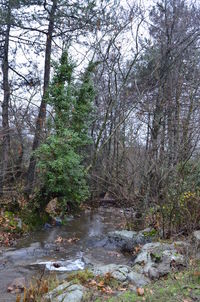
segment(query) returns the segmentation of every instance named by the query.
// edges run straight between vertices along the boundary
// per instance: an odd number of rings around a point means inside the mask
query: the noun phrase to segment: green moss
[[[157,234],[158,236],[158,234],[157,230],[153,229],[151,231],[147,232],[143,232],[143,235],[146,237],[155,237]]]
[[[162,254],[152,253],[150,253],[151,259],[156,263],[160,263],[162,258]]]

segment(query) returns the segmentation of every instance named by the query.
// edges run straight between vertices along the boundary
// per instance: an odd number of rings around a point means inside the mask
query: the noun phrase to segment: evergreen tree
[[[43,183],[43,190],[48,198],[57,197],[60,202],[65,205],[70,204],[74,205],[85,200],[88,196],[88,188],[86,180],[86,174],[83,162],[83,153],[79,148],[83,149],[89,142],[88,130],[93,98],[94,98],[94,91],[91,79],[91,75],[95,65],[91,63],[87,69],[80,83],[75,83],[73,76],[74,64],[70,62],[67,51],[64,51],[60,60],[60,63],[55,65],[55,70],[54,75],[47,98],[47,103],[53,107],[54,111],[54,115],[51,121],[51,134],[47,139],[45,143],[40,146],[36,153],[39,159],[38,166],[40,172],[40,176]]]

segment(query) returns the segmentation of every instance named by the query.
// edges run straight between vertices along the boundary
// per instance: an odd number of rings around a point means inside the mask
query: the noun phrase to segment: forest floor
[[[18,223],[18,218],[15,217],[13,213],[12,215],[11,212],[3,212],[3,210],[0,214],[0,247],[4,246],[7,247],[13,246],[16,244],[16,240],[20,238],[23,232],[22,229],[19,228]]]

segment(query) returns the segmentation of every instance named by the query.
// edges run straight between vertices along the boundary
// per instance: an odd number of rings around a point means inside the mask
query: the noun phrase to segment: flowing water
[[[80,216],[73,219],[69,219],[64,226],[50,228],[50,229],[38,231],[20,240],[15,248],[4,250],[0,255],[0,302],[15,301],[15,296],[7,292],[8,285],[16,278],[21,277],[25,277],[28,282],[33,277],[39,276],[45,267],[46,271],[54,269],[60,278],[64,277],[67,271],[70,271],[84,268],[86,262],[100,264],[115,263],[128,264],[129,257],[115,251],[104,249],[101,243],[103,239],[109,231],[120,229],[124,221],[124,216],[120,209],[114,208],[107,208],[101,207],[95,210],[81,212]],[[58,267],[55,267],[55,263],[59,263]]]

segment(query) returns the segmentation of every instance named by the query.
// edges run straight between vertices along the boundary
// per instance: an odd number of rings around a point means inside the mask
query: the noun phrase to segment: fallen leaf
[[[126,288],[118,288],[119,291],[126,291]]]
[[[142,288],[137,288],[137,292],[138,296],[143,296],[144,294],[144,289]]]
[[[109,294],[113,294],[113,289],[112,291],[111,287],[107,286],[105,289],[105,293]]]
[[[55,241],[55,243],[59,243],[59,244],[63,242],[63,238],[60,236],[59,235]]]
[[[87,284],[90,286],[96,286],[97,284],[98,283],[94,280],[92,280]]]
[[[7,289],[8,292],[11,292],[15,289],[13,287],[9,286]]]
[[[74,238],[70,238],[66,241],[69,243],[74,243],[80,240],[79,238],[73,237]]]
[[[104,281],[100,281],[97,285],[99,287],[104,287]]]
[[[194,272],[194,276],[196,277],[200,277],[200,272],[199,271],[195,271],[197,272]]]
[[[141,248],[140,244],[138,247],[137,245],[134,249],[135,253],[138,254],[136,253],[140,252]]]

